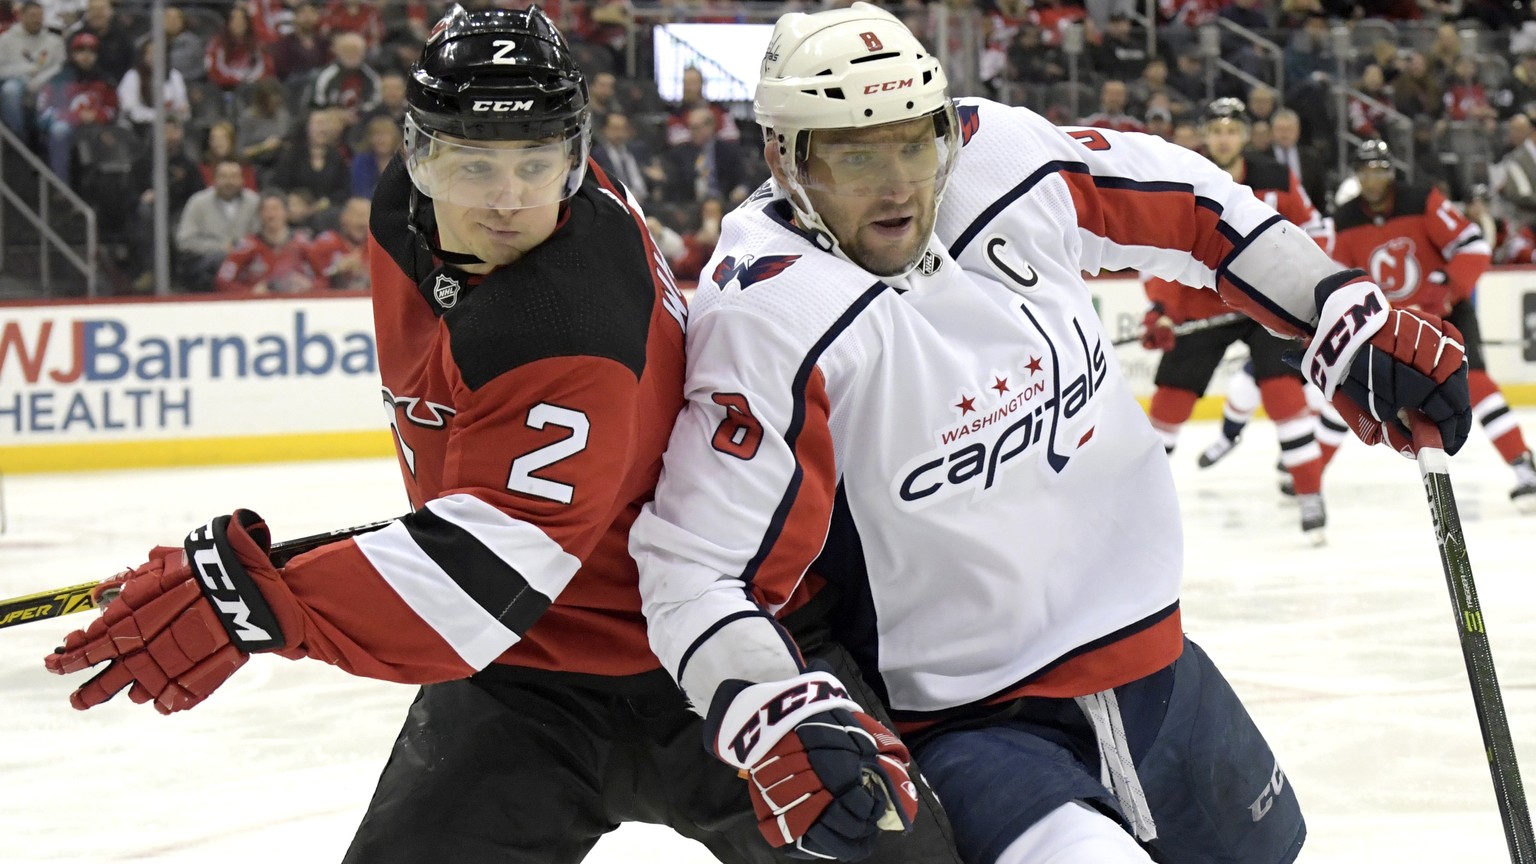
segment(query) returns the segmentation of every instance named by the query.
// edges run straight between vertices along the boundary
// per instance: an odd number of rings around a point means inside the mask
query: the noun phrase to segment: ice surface
[[[1329,545],[1315,550],[1301,542],[1296,508],[1275,493],[1273,428],[1260,422],[1228,459],[1205,471],[1195,469],[1195,458],[1215,433],[1215,424],[1189,424],[1174,460],[1186,522],[1188,573],[1183,601],[1186,628],[1224,670],[1265,731],[1299,793],[1311,829],[1303,863],[1508,861],[1424,497],[1413,462],[1349,441],[1325,478]],[[0,630],[0,862],[125,861],[324,864],[339,861],[364,808],[414,689],[356,679],[319,664],[258,656],[204,706],[168,719],[122,698],[88,712],[74,712],[65,701],[74,682],[45,674],[40,660],[84,615]],[[269,466],[4,477],[5,532],[0,533],[0,596],[8,597],[99,578],[142,560],[149,546],[172,541],[211,516],[243,505],[264,514],[281,538],[394,516],[407,509],[393,461],[363,460]],[[1477,430],[1451,470],[1511,724],[1530,778],[1536,771],[1536,516],[1518,515],[1506,497],[1514,478]],[[628,825],[601,841],[587,861],[597,864],[711,861],[700,846],[655,826]],[[1524,426],[1536,433],[1536,412],[1525,410]]]

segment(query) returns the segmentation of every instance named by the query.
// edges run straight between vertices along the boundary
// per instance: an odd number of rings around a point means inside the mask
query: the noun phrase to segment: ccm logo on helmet
[[[876,84],[865,85],[863,92],[867,95],[875,93],[908,88],[913,85],[913,79],[899,79]]]
[[[481,100],[473,103],[472,107],[473,111],[495,111],[499,112],[510,111],[527,111],[533,108],[533,100],[496,101],[492,100]]]

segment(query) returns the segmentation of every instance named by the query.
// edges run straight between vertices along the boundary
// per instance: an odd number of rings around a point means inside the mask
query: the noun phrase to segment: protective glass
[[[803,186],[832,194],[869,197],[900,193],[908,189],[943,183],[951,170],[957,146],[954,124],[941,112],[925,118],[932,121],[931,132],[922,129],[915,135],[900,135],[900,126],[907,121],[870,128],[874,130],[891,129],[898,134],[889,139],[850,141],[829,139],[825,132],[811,130],[807,154],[799,173]]]
[[[439,136],[419,127],[409,115],[405,122],[405,150],[407,171],[418,191],[432,200],[472,209],[514,210],[557,203],[571,197],[579,187],[584,173],[579,150],[580,132],[562,141],[477,141]]]

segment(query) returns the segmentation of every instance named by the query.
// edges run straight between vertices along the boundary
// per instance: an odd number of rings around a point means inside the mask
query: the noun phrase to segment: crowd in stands
[[[142,292],[152,284],[153,249],[150,137],[157,110],[166,116],[176,288],[188,292],[365,289],[366,208],[380,171],[400,146],[406,75],[447,0],[210,0],[167,7],[164,22],[169,67],[161,93],[153,93],[148,4],[137,0],[0,0],[0,120],[92,206],[127,281]],[[938,7],[975,16],[982,33],[975,76],[981,95],[1032,107],[1059,122],[1146,132],[1198,149],[1197,116],[1211,97],[1239,95],[1254,116],[1253,143],[1289,165],[1325,211],[1347,173],[1339,170],[1340,117],[1348,138],[1385,137],[1404,158],[1403,171],[1443,184],[1449,197],[1478,207],[1496,238],[1527,238],[1536,215],[1536,27],[1524,5],[1488,0],[1158,0],[1150,20],[1146,0],[947,0]],[[700,69],[684,70],[680,101],[663,103],[650,73],[646,30],[631,28],[632,0],[555,0],[541,4],[564,29],[588,73],[593,111],[592,157],[639,198],[680,279],[695,279],[713,249],[721,216],[767,177],[750,111],[709,101]],[[732,21],[737,7],[723,0],[661,0],[679,19]],[[889,5],[932,41],[933,5],[907,0]],[[625,76],[631,49],[639,51],[638,76]],[[1509,242],[1500,260],[1518,260]]]

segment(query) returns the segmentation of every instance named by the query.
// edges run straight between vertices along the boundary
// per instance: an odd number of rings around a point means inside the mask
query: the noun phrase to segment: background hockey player
[[[1289,473],[1301,507],[1301,529],[1313,543],[1322,542],[1326,515],[1321,493],[1322,459],[1314,434],[1315,418],[1309,409],[1300,373],[1281,359],[1292,344],[1270,332],[1259,322],[1247,319],[1175,338],[1175,324],[1230,314],[1233,310],[1218,293],[1147,275],[1143,285],[1152,304],[1145,317],[1144,348],[1164,351],[1154,377],[1156,387],[1149,406],[1153,426],[1161,435],[1166,452],[1172,453],[1181,429],[1208,386],[1230,345],[1241,340],[1248,345],[1262,405],[1275,424],[1281,448],[1281,466]],[[1250,123],[1244,103],[1228,96],[1209,103],[1202,119],[1207,158],[1327,249],[1332,229],[1311,202],[1296,176],[1276,160],[1260,153],[1246,152]]]
[[[781,16],[768,45],[754,104],[775,182],[729,215],[694,302],[688,340],[687,407],[672,435],[661,483],[632,530],[652,645],[706,719],[721,758],[746,772],[796,831],[795,793],[816,789],[815,764],[799,758],[807,732],[826,733],[829,712],[857,709],[825,672],[806,667],[769,612],[790,598],[809,570],[840,586],[844,600],[837,628],[889,704],[950,816],[967,862],[1148,862],[1147,843],[1161,861],[1284,864],[1297,856],[1305,831],[1294,790],[1230,686],[1180,627],[1181,532],[1173,478],[1160,441],[1119,370],[1082,273],[1133,267],[1220,290],[1229,303],[1277,331],[1312,338],[1302,365],[1366,440],[1411,449],[1398,410],[1425,411],[1454,451],[1470,427],[1463,362],[1455,328],[1393,310],[1359,271],[1341,271],[1307,235],[1202,157],[1151,137],[1089,128],[1059,129],[1031,111],[977,99],[950,103],[940,63],[891,14],[861,2],[847,9]]]
[[[728,862],[782,862],[760,831],[745,782],[701,747],[701,724],[647,645],[627,528],[653,490],[667,436],[682,402],[684,306],[631,198],[588,163],[588,89],[563,40],[542,12],[454,9],[436,26],[409,81],[405,151],[383,173],[373,202],[370,263],[380,372],[412,513],[384,528],[298,557],[279,571],[267,560],[268,527],[250,510],[219,517],[121,579],[122,595],[45,662],[60,674],[107,663],[71,697],[78,709],[95,706],[121,691],[166,713],[194,707],[259,650],[331,663],[357,675],[425,685],[416,699],[345,861],[355,864],[426,861],[543,864],[580,861],[600,837],[624,821],[664,822]],[[816,831],[866,851],[876,834],[885,838],[883,862],[954,862],[954,853],[937,824],[904,837],[874,824],[892,806],[897,829],[916,807],[901,744],[873,718],[850,711],[865,747],[834,754]],[[866,789],[864,766],[879,766],[892,783]]]
[[[1521,508],[1536,513],[1536,467],[1516,419],[1500,390],[1487,371],[1473,297],[1477,281],[1490,264],[1491,248],[1480,228],[1434,186],[1397,181],[1389,146],[1382,139],[1370,139],[1359,144],[1352,158],[1361,193],[1335,211],[1337,237],[1334,257],[1342,264],[1367,270],[1395,305],[1417,309],[1449,320],[1465,336],[1473,414],[1517,480],[1510,495]]]

